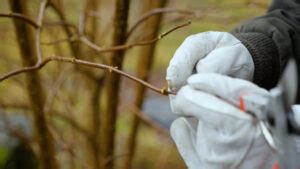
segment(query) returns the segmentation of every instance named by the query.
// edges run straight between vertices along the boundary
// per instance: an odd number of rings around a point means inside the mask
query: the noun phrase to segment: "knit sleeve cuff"
[[[267,36],[261,33],[251,32],[247,33],[233,33],[233,35],[243,43],[249,51],[253,59],[255,68],[254,73],[253,82],[261,87],[268,89],[269,89],[275,86],[278,80],[280,73],[280,67],[278,53],[277,48],[273,40]]]

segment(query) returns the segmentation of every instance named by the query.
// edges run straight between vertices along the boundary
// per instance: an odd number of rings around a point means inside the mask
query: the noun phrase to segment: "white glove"
[[[298,103],[297,105],[293,105],[292,108],[292,109],[294,113],[295,120],[299,126],[300,124],[300,106]]]
[[[237,39],[229,33],[223,32],[204,32],[187,37],[185,40],[175,53],[171,61],[167,70],[167,74],[166,78],[172,91],[177,91],[181,87],[186,84],[186,80],[195,70],[199,73],[218,73],[227,75],[252,81],[254,72],[254,64],[251,56],[249,52],[245,46]]]
[[[179,151],[187,166],[191,169],[260,169],[273,166],[267,163],[272,163],[272,152],[264,139],[262,134],[257,124],[253,121],[251,116],[244,112],[240,111],[237,107],[239,103],[239,98],[242,93],[251,93],[267,97],[269,93],[265,90],[247,81],[213,73],[206,73],[204,74],[196,74],[187,79],[187,85],[181,88],[175,97],[171,97],[171,107],[173,112],[180,116],[187,116],[196,117],[199,121],[198,126],[196,130],[189,124],[185,118],[180,118],[174,121],[171,127],[171,135],[174,140]]]

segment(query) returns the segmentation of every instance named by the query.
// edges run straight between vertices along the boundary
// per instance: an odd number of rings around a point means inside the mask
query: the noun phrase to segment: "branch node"
[[[161,88],[160,92],[164,95],[168,95],[168,91],[166,87],[162,87],[164,88]]]
[[[113,70],[112,71],[113,68],[112,67],[108,67],[110,68],[108,69],[111,74]]]

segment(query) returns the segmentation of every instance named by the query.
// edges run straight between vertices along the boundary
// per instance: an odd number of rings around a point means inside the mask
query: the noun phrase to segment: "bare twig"
[[[63,29],[68,36],[69,37],[73,36],[72,35],[72,30],[69,28],[73,28],[74,29],[76,33],[78,33],[77,26],[72,24],[67,21],[66,17],[61,9],[54,4],[53,4],[51,0],[49,3],[49,7],[50,7],[54,10],[58,17],[59,17],[60,21],[52,22],[45,22],[45,25],[48,26],[52,26],[61,25]]]
[[[130,111],[137,117],[146,125],[150,127],[160,134],[164,135],[165,136],[167,137],[165,138],[170,138],[169,132],[158,124],[156,123],[148,117],[145,114],[145,113],[140,110],[135,106],[131,106],[133,107],[130,107]]]
[[[196,13],[190,10],[177,9],[173,8],[157,8],[152,10],[151,10],[140,17],[133,25],[130,29],[127,34],[127,38],[129,38],[136,29],[144,22],[151,17],[155,15],[158,15],[164,13],[178,13],[188,15],[195,15]]]
[[[0,17],[2,17],[13,18],[22,20],[26,22],[35,28],[39,28],[41,26],[33,20],[27,16],[19,13],[10,13],[6,14],[4,13],[0,13]]]
[[[118,50],[122,50],[131,48],[137,46],[143,46],[152,44],[156,42],[172,32],[180,28],[190,25],[192,23],[189,21],[185,23],[172,28],[169,30],[161,34],[157,37],[153,39],[149,40],[147,40],[139,42],[127,44],[114,46],[105,48],[99,46],[93,43],[86,38],[87,37],[82,36],[80,39],[80,41],[87,45],[98,52],[112,52]]]
[[[120,155],[116,155],[112,157],[108,157],[104,160],[103,161],[101,165],[103,167],[104,167],[111,162],[121,158],[123,158],[129,155],[127,154],[118,154]]]
[[[254,0],[246,0],[245,5],[252,5],[257,6],[257,7],[266,9],[269,5],[268,3],[258,2]]]
[[[74,144],[73,142],[67,142],[67,141],[63,136],[61,132],[60,132],[53,124],[49,126],[49,130],[53,136],[55,140],[59,145],[62,151],[66,151],[71,157],[73,159],[79,160],[82,167],[85,168],[91,168],[89,164],[88,163],[84,163],[82,159],[76,154]]]
[[[85,25],[85,24],[86,19],[84,13],[82,13],[79,15],[78,28],[78,32],[79,36],[80,36],[84,35]]]
[[[62,26],[66,26],[72,28],[77,31],[77,27],[71,23],[70,23],[66,21],[43,21],[43,26],[50,27]]]
[[[49,126],[49,130],[55,141],[61,146],[61,150],[64,151],[68,151],[74,159],[75,155],[74,148],[72,144],[67,144],[65,143],[66,141],[64,137],[62,135],[60,130],[60,132],[56,131],[58,130],[54,124],[50,124]]]
[[[118,50],[122,50],[131,48],[137,46],[144,46],[152,44],[163,38],[165,36],[171,33],[176,30],[189,25],[192,23],[189,21],[185,23],[172,28],[169,30],[161,34],[157,37],[153,39],[149,40],[146,40],[138,42],[128,44],[120,45],[109,47],[101,47],[96,44],[92,42],[85,36],[83,34],[82,30],[80,31],[81,33],[80,38],[76,38],[74,35],[73,37],[60,39],[48,42],[42,42],[42,45],[53,45],[64,42],[73,42],[78,40],[82,42],[86,45],[95,50],[98,52],[112,52]]]
[[[10,102],[5,102],[2,100],[0,100],[0,107],[7,109],[5,108],[19,109],[24,110],[28,110],[31,108],[26,104],[22,103]]]
[[[56,56],[51,56],[36,65],[31,67],[27,67],[12,71],[0,77],[0,82],[1,82],[13,76],[15,76],[19,74],[33,71],[38,70],[45,66],[45,65],[51,61],[55,61],[66,62],[79,65],[82,65],[95,68],[104,69],[110,72],[114,72],[119,74],[127,78],[139,83],[156,92],[165,95],[174,94],[176,93],[171,92],[164,88],[158,88],[140,79],[126,73],[122,71],[115,67],[98,63],[91,62],[83,60],[72,58]]]
[[[91,133],[82,126],[77,123],[77,122],[65,115],[54,111],[53,114],[53,116],[62,120],[71,126],[72,126],[73,130],[74,129],[78,132],[82,134],[87,138],[89,139],[93,139],[91,137]]]
[[[48,42],[41,42],[42,45],[55,45],[61,43],[66,42],[70,43],[68,42],[74,42],[78,40],[78,38],[74,36],[73,37],[65,38],[52,41]]]
[[[46,97],[45,101],[44,110],[46,112],[52,112],[54,101],[57,96],[58,96],[60,88],[62,85],[70,76],[66,76],[71,73],[71,70],[67,68],[64,68],[58,76],[58,77],[55,82],[48,87],[46,88],[49,88],[48,93],[49,93]]]
[[[41,38],[42,24],[45,11],[48,1],[49,0],[43,0],[41,3],[38,16],[37,23],[39,25],[41,25],[36,29],[35,38],[35,42],[37,53],[37,64],[41,64],[39,63],[42,62],[42,55],[41,42]]]
[[[52,110],[52,114],[54,118],[57,118],[62,120],[69,125],[79,133],[80,133],[86,137],[87,138],[92,140],[90,132],[84,128],[84,127],[80,125],[75,121],[69,117],[61,113],[60,113],[56,110]],[[26,110],[26,111],[30,110],[30,107],[28,105],[21,103],[6,103],[0,102],[0,108],[8,108],[19,109]],[[1,112],[0,110],[0,114],[5,112]],[[3,119],[5,120],[4,117]]]

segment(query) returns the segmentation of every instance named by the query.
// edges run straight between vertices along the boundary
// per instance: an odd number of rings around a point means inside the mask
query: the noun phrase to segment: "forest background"
[[[14,160],[29,159],[25,162],[29,169],[36,165],[46,169],[68,168],[105,169],[122,168],[127,169],[132,168],[137,169],[168,168],[177,169],[186,168],[169,134],[168,130],[171,122],[176,118],[171,112],[168,101],[165,77],[166,68],[175,51],[187,36],[206,31],[229,31],[239,24],[257,16],[263,15],[270,4],[270,0],[108,0],[0,0],[0,83],[0,168],[16,165]],[[19,159],[14,156],[22,154],[18,149],[20,145],[33,156],[27,154]]]

